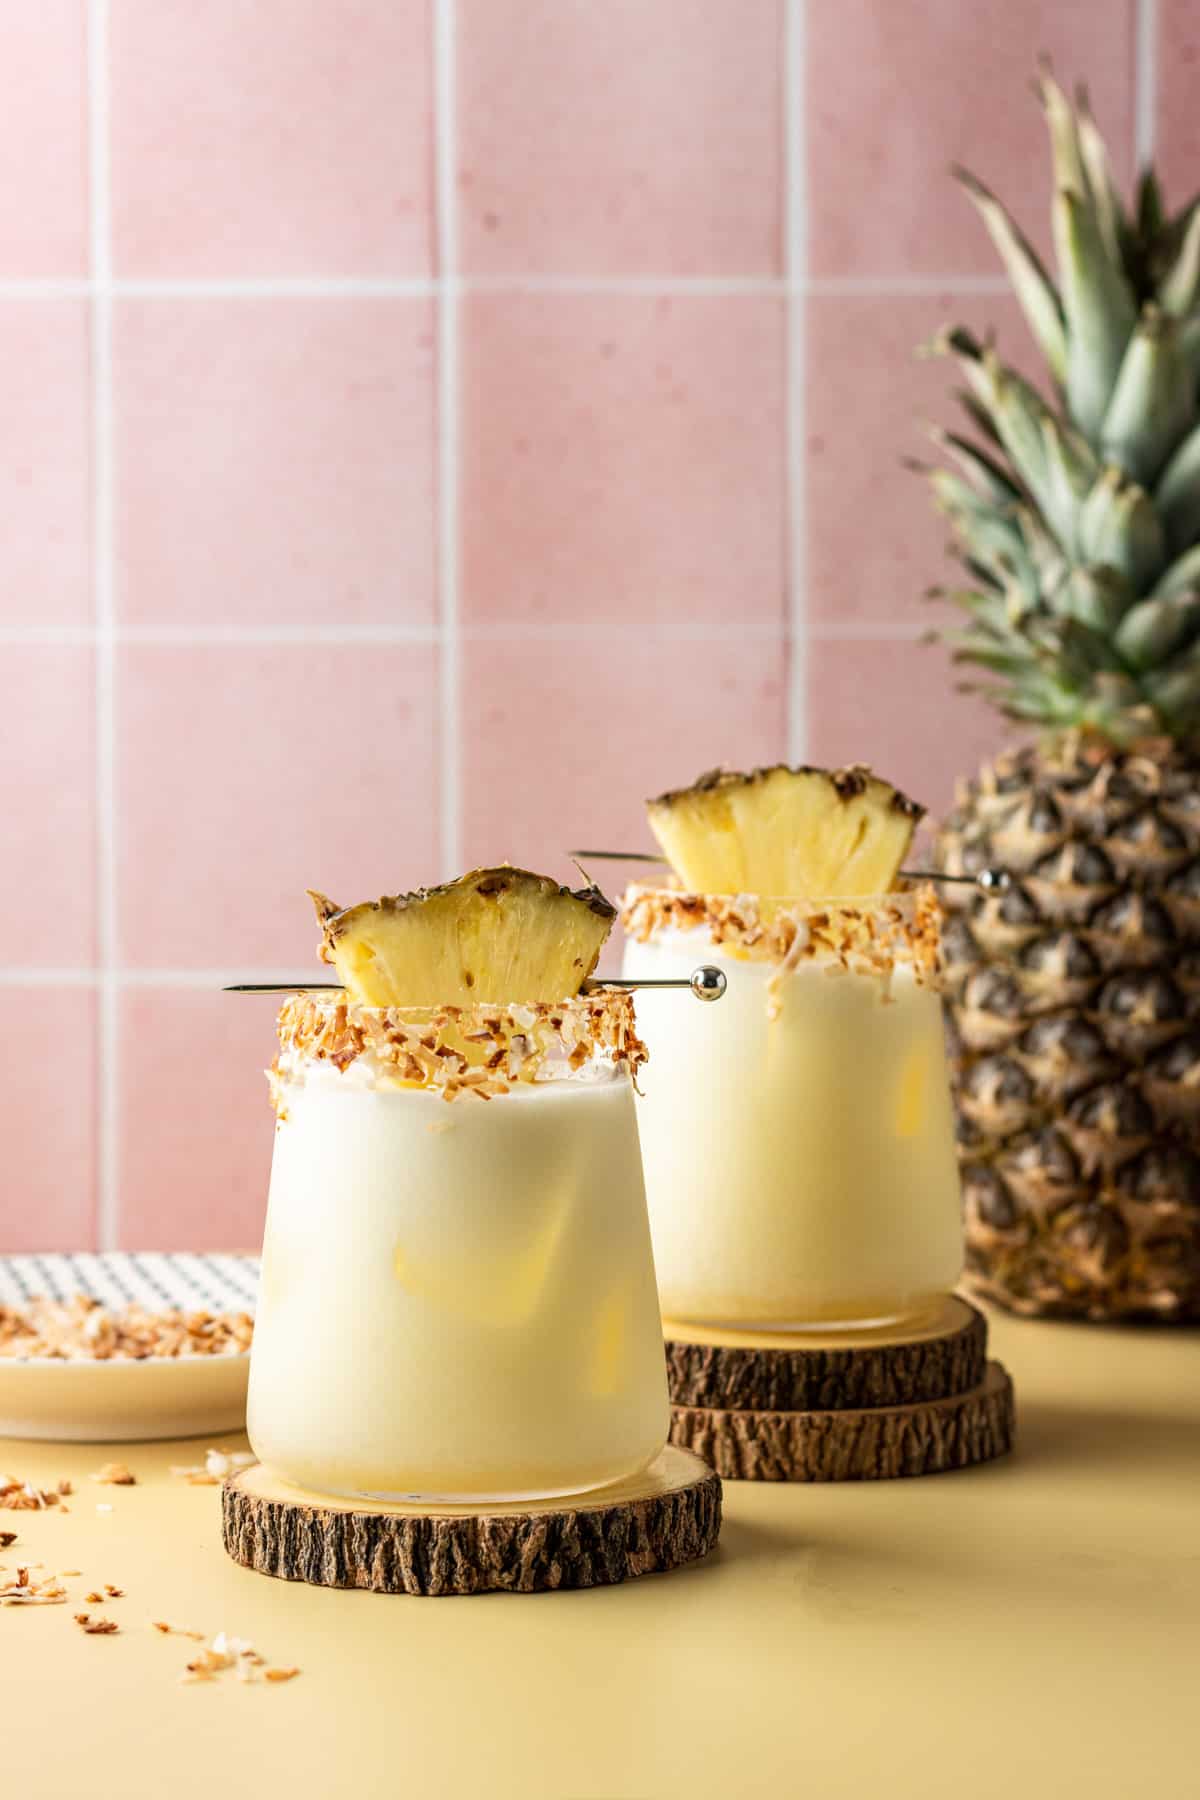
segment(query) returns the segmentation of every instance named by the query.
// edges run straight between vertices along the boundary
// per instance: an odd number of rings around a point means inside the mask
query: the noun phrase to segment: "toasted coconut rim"
[[[590,992],[564,1002],[427,1008],[365,1008],[337,995],[298,994],[286,1000],[277,1018],[280,1052],[268,1073],[273,1105],[281,1118],[286,1117],[285,1089],[306,1062],[328,1063],[342,1073],[361,1058],[368,1058],[382,1085],[436,1090],[448,1101],[468,1092],[486,1100],[509,1092],[512,1085],[550,1081],[598,1060],[635,1077],[648,1054],[636,1030],[633,996],[618,988]]]
[[[638,943],[665,932],[705,932],[713,945],[726,946],[746,959],[770,963],[783,972],[807,962],[822,962],[855,972],[886,977],[900,964],[911,967],[919,983],[937,985],[939,974],[941,907],[930,884],[867,898],[819,900],[695,894],[680,888],[634,884],[622,895],[621,916],[625,932]]]

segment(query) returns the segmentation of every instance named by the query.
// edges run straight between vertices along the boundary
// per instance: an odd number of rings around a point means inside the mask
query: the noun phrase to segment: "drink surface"
[[[648,1200],[663,1311],[668,1319],[743,1326],[844,1328],[917,1315],[956,1283],[962,1265],[959,1189],[938,995],[900,962],[886,984],[878,975],[834,969],[818,958],[785,971],[712,943],[704,927],[659,933],[628,946],[625,969],[648,977],[686,974],[700,962],[714,961],[727,973],[727,993],[718,1008],[685,1007],[650,990],[639,996],[639,1023],[651,1057],[642,1074],[639,1116]]]
[[[527,1084],[491,1100],[381,1084],[325,1065],[286,1082],[275,1147],[249,1395],[249,1436],[259,1458],[299,1485],[337,1493],[474,1500],[511,1499],[581,1490],[632,1474],[658,1454],[667,1432],[665,1373],[631,1081],[616,1070]]]

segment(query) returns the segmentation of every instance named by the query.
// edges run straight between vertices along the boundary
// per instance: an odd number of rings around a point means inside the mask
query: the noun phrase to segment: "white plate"
[[[0,1359],[0,1436],[59,1441],[124,1441],[226,1433],[244,1429],[249,1354],[225,1356],[194,1355],[138,1361],[64,1361],[52,1358]],[[35,1295],[61,1299],[80,1291],[116,1308],[132,1300],[156,1311],[204,1309],[216,1313],[255,1310],[260,1259],[231,1253],[103,1253],[0,1256],[0,1304],[20,1307]]]

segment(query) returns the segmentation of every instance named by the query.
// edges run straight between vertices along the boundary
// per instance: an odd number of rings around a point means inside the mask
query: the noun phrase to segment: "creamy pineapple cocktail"
[[[628,993],[587,985],[616,913],[595,888],[573,893],[544,878],[511,868],[476,871],[445,887],[342,910],[315,894],[324,934],[322,950],[345,992],[295,995],[282,1007],[272,1085],[278,1117],[249,1393],[249,1437],[259,1458],[291,1482],[332,1493],[472,1501],[521,1499],[586,1490],[632,1474],[652,1460],[667,1439],[665,1371],[631,1078],[644,1058]]]
[[[922,810],[865,770],[779,769],[715,774],[648,804],[649,820],[674,873],[668,885],[630,887],[623,903],[628,969],[646,977],[683,974],[705,960],[719,964],[729,981],[718,1022],[704,1009],[674,1009],[650,990],[640,997],[639,1018],[650,1053],[638,1114],[661,1299],[667,1319],[740,1328],[850,1329],[916,1319],[956,1282],[962,1265],[959,1190],[937,985],[938,909],[931,890],[906,888],[898,874]]]

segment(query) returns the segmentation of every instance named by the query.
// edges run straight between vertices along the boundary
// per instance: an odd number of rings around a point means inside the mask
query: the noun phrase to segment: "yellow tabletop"
[[[176,1800],[219,1794],[531,1800],[747,1800],[762,1795],[1098,1799],[1196,1794],[1200,1779],[1200,1333],[1047,1326],[993,1317],[993,1346],[1017,1381],[1019,1451],[1004,1463],[924,1480],[817,1487],[727,1484],[723,1544],[709,1564],[603,1591],[431,1600],[337,1592],[275,1582],[233,1566],[220,1548],[218,1491],[173,1480],[167,1466],[197,1460],[204,1444],[88,1448],[0,1442],[0,1472],[77,1483],[68,1514],[0,1513],[0,1527],[21,1534],[0,1561],[76,1570],[69,1607],[0,1608],[3,1790],[29,1800],[71,1795]],[[289,1684],[177,1684],[192,1646],[152,1630],[151,1620],[248,1638],[273,1662],[302,1670]],[[128,1462],[137,1487],[94,1487],[86,1477],[112,1457]],[[116,1636],[85,1636],[71,1617],[82,1609],[120,1621]],[[108,1581],[126,1596],[89,1609],[82,1595]]]

